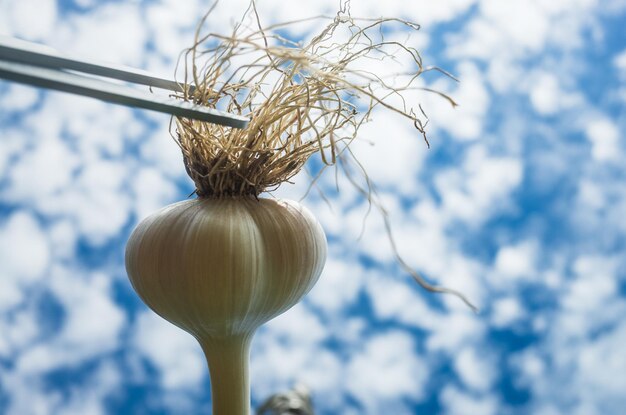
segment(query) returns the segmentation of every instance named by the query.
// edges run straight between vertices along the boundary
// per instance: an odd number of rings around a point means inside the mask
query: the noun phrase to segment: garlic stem
[[[207,359],[210,374],[213,415],[250,415],[249,357],[252,334],[239,335],[201,340],[200,343]]]

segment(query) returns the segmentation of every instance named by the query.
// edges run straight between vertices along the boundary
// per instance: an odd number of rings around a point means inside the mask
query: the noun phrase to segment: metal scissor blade
[[[4,61],[0,60],[0,77],[10,80],[27,84],[81,95],[95,98],[109,102],[171,114],[176,116],[195,119],[236,128],[245,128],[249,122],[248,118],[212,109],[182,101],[178,101],[168,98],[160,98],[155,95],[129,87],[54,69],[50,69],[21,63]]]
[[[47,46],[10,37],[0,36],[0,59],[24,63],[35,66],[54,69],[71,70],[148,86],[180,92],[184,92],[184,85],[168,79],[163,78],[142,70],[83,59],[79,59],[62,54]],[[194,86],[188,85],[189,92],[193,91]]]

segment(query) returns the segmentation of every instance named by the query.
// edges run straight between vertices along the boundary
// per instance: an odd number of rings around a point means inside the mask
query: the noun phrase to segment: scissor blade
[[[97,62],[91,60],[79,59],[64,55],[47,46],[29,42],[10,37],[0,36],[0,59],[24,63],[35,66],[57,69],[71,70],[105,77],[179,92],[183,92],[184,86],[174,81],[160,77],[142,70]],[[189,93],[193,91],[194,87],[188,84]]]
[[[204,121],[236,128],[245,128],[249,122],[248,118],[192,104],[188,102],[165,98],[160,98],[155,95],[129,87],[54,69],[50,69],[14,62],[8,62],[0,60],[0,78],[6,79],[35,86],[67,92],[90,97],[113,103],[171,114],[176,116]]]

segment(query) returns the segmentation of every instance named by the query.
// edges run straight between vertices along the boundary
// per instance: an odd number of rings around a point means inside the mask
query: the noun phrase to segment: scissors
[[[107,78],[173,91],[183,91],[185,87],[193,90],[193,85],[185,85],[153,75],[145,71],[66,56],[46,46],[0,35],[0,78],[44,88],[57,90],[94,98],[113,103],[171,114],[175,116],[189,118],[236,128],[246,128],[249,118],[170,98],[166,98],[128,86],[93,77]]]

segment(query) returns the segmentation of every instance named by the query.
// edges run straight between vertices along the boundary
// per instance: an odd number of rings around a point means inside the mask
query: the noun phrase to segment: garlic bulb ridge
[[[322,228],[310,212],[295,202],[248,198],[221,198],[184,201],[167,207],[149,217],[136,228],[128,242],[126,254],[126,267],[134,288],[147,305],[163,317],[199,338],[239,334],[251,331],[294,305],[317,281],[326,258],[326,240]]]

